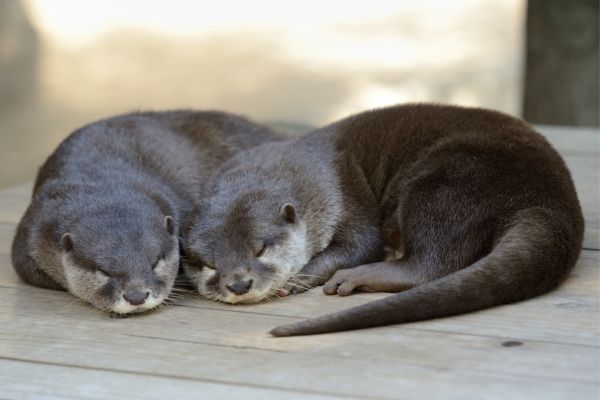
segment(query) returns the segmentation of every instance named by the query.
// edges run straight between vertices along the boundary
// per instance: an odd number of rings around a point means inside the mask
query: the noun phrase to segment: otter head
[[[80,218],[76,224],[68,228],[60,239],[61,259],[65,278],[69,291],[76,296],[90,303],[99,309],[120,314],[137,313],[152,309],[167,299],[172,289],[177,274],[179,262],[179,248],[174,219],[170,216],[158,217],[154,220],[148,216],[112,211]]]
[[[293,201],[288,198],[274,196],[265,191],[257,191],[239,195],[233,199],[223,196],[210,199],[197,209],[193,215],[184,239],[184,249],[183,266],[185,273],[200,294],[209,299],[230,303],[254,303],[275,295],[287,283],[288,279],[302,268],[310,259],[306,225]]]

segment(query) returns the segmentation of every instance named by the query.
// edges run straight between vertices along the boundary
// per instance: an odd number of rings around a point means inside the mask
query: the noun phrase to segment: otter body
[[[178,270],[179,260],[178,232],[183,221],[202,194],[208,176],[224,162],[236,153],[261,143],[277,139],[276,135],[263,127],[237,116],[216,112],[171,111],[128,114],[100,121],[81,128],[66,139],[40,168],[34,187],[31,203],[18,226],[12,249],[13,266],[25,282],[41,287],[66,290],[100,309],[121,314],[148,310],[160,304],[170,293]]]
[[[231,285],[230,271],[236,266],[252,267],[239,281],[265,279],[255,269],[281,270],[279,257],[264,258],[270,254],[284,253],[265,232],[264,224],[287,226],[286,240],[278,240],[285,247],[305,243],[304,265],[291,267],[291,286],[312,286],[325,283],[325,294],[349,295],[353,290],[400,292],[387,298],[337,313],[274,329],[272,335],[283,336],[330,332],[447,316],[526,299],[554,289],[568,274],[578,258],[583,234],[583,219],[574,186],[563,160],[545,139],[520,120],[490,110],[420,104],[386,108],[355,115],[318,130],[296,141],[264,145],[232,158],[209,193],[214,198],[201,212],[186,242],[191,251],[203,252],[207,230],[223,240],[229,256],[220,257],[222,250],[207,252],[207,262]],[[224,223],[216,224],[211,216],[224,213],[219,201],[242,177],[249,182],[241,193],[227,202]],[[290,233],[306,226],[303,241],[290,240]],[[270,154],[277,149],[277,168],[273,168]],[[333,166],[333,173],[320,173],[324,165]],[[280,279],[272,279],[277,289],[286,286]],[[235,233],[234,224],[245,225],[244,232]],[[312,162],[296,162],[303,157],[311,157]],[[292,214],[293,220],[281,217]],[[249,202],[248,197],[262,200]]]

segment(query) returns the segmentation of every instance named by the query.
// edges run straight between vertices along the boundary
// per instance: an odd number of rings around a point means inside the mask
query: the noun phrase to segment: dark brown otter
[[[32,201],[17,229],[12,248],[13,266],[24,281],[40,287],[66,290],[100,309],[121,314],[149,310],[160,304],[171,292],[179,265],[178,235],[182,221],[201,197],[207,177],[237,152],[278,138],[272,131],[238,116],[217,112],[173,111],[136,113],[111,118],[88,125],[76,131],[65,140],[41,167],[34,187]]]
[[[349,117],[292,142],[267,144],[240,154],[228,163],[209,193],[212,200],[206,203],[184,243],[225,277],[234,268],[240,282],[265,278],[254,270],[278,270],[278,259],[261,262],[273,242],[265,225],[287,226],[289,233],[305,227],[308,263],[303,268],[293,267],[305,284],[316,285],[328,281],[323,290],[328,294],[348,295],[355,290],[401,292],[387,298],[333,314],[276,328],[271,333],[276,336],[291,336],[354,329],[454,315],[533,297],[555,288],[569,274],[580,252],[584,221],[571,177],[561,157],[543,137],[522,121],[494,111],[418,103],[375,110]],[[279,214],[295,216],[288,226]],[[207,242],[215,247],[208,251]],[[278,288],[285,284],[277,279]],[[280,238],[279,243],[291,243]]]

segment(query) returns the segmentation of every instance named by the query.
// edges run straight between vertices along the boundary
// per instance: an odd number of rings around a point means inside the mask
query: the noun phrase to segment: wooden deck
[[[112,320],[66,293],[31,287],[20,282],[11,267],[9,249],[15,227],[29,200],[30,185],[0,191],[0,399],[193,399],[323,399],[346,398],[375,399],[598,399],[600,394],[599,233],[599,158],[600,136],[598,130],[541,128],[564,156],[574,176],[586,218],[585,248],[571,277],[558,291],[532,300],[458,317],[359,331],[309,337],[274,339],[265,334],[273,326],[360,304],[386,295],[364,294],[341,298],[323,296],[319,288],[301,295],[252,306],[232,306],[210,303],[189,294],[176,305],[148,315]]]

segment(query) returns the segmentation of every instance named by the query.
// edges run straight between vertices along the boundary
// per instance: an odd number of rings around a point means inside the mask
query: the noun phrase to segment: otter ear
[[[287,203],[282,206],[280,210],[280,214],[285,221],[289,223],[293,224],[296,222],[297,218],[296,211],[295,207],[291,204]]]
[[[68,233],[66,233],[62,236],[61,241],[61,243],[63,248],[66,252],[70,252],[73,250],[74,246],[72,235]]]
[[[165,216],[164,220],[164,224],[167,231],[170,235],[173,235],[175,232],[175,224],[174,219],[170,216]]]

